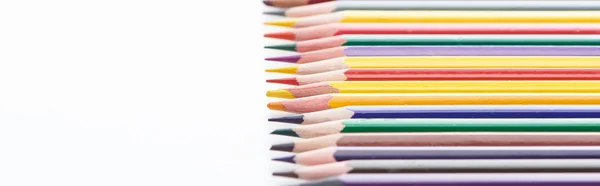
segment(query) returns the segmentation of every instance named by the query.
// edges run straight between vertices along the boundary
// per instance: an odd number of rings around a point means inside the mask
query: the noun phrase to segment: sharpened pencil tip
[[[292,152],[294,151],[294,147],[295,147],[294,143],[282,143],[284,144],[280,144],[272,145],[270,149],[270,150],[279,151]]]
[[[294,25],[296,21],[293,19],[283,19],[285,20],[274,21],[266,22],[263,24],[267,25],[280,26],[286,27],[290,27],[294,26]]]
[[[263,48],[272,49],[281,50],[292,51],[296,51],[296,44],[283,44],[281,45],[276,45],[266,46]]]
[[[275,176],[279,176],[293,178],[298,178],[298,175],[296,173],[292,172],[276,172],[271,175]]]
[[[271,90],[267,91],[267,97],[274,97],[279,98],[292,99],[296,97],[289,91],[283,89],[279,89],[277,90]]]
[[[288,66],[290,67],[277,68],[271,69],[267,69],[266,72],[274,72],[278,73],[295,74],[297,71],[298,67],[296,66]]]
[[[295,77],[290,77],[292,78],[288,78],[272,79],[268,79],[267,82],[270,83],[284,84],[291,85],[299,85],[299,83],[296,79]]]
[[[285,162],[292,163],[296,163],[295,160],[295,155],[290,155],[292,156],[286,156],[278,158],[274,158],[271,160],[276,161]]]
[[[268,119],[268,121],[273,122],[292,123],[290,124],[302,124],[304,121],[304,116],[302,115],[294,115],[292,116],[280,117],[276,118],[272,118]]]
[[[276,57],[267,58],[264,60],[272,61],[287,62],[291,63],[295,63],[301,59],[301,56],[299,55],[294,55],[290,56],[286,56]]]
[[[267,0],[263,0],[263,3],[268,6],[273,6],[273,3],[271,1]]]
[[[287,11],[283,10],[270,10],[272,11],[267,11],[263,12],[264,14],[271,15],[283,16],[287,15],[284,13]]]
[[[268,105],[267,105],[269,109],[274,110],[285,111],[285,106],[280,102],[270,102],[272,103],[268,103]]]
[[[264,37],[270,38],[274,38],[288,40],[295,40],[295,34],[292,32],[288,31],[286,32],[280,32],[270,33],[264,34]]]
[[[280,135],[294,137],[300,137],[293,129],[289,128],[285,129],[278,129],[270,133],[276,135]]]

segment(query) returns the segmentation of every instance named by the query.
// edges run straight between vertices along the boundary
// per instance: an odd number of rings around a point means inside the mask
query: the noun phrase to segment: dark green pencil
[[[404,132],[408,133],[413,132],[600,132],[600,119],[352,119],[348,120],[342,120],[292,128],[275,130],[272,134],[306,138],[311,138],[342,133],[355,133]]]
[[[305,41],[301,41],[296,43],[270,46],[264,48],[294,51],[299,52],[306,52],[319,50],[343,46],[392,46],[415,45],[468,45],[472,46],[491,45],[506,45],[545,46],[595,46],[600,45],[600,35],[412,35],[344,35],[324,38]]]

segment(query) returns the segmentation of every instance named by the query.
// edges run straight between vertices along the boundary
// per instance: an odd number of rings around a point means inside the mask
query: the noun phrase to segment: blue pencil
[[[274,118],[270,118],[269,121],[297,124],[312,124],[335,120],[369,118],[441,118],[600,118],[600,106],[585,106],[566,105],[562,106],[552,105],[500,105],[488,106],[459,105],[455,106],[375,106],[347,107],[297,115]]]

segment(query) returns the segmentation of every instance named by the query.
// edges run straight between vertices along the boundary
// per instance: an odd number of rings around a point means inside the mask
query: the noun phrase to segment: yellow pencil
[[[591,94],[581,93],[566,93],[556,94],[550,93],[546,94],[532,93],[509,93],[467,94],[463,93],[457,94],[424,94],[421,93],[417,94],[330,94],[278,101],[269,103],[268,107],[273,110],[285,111],[299,113],[313,112],[348,106],[393,106],[416,105],[596,105],[600,104],[600,94],[595,93]]]
[[[312,74],[345,69],[363,69],[400,68],[409,68],[413,69],[420,68],[514,68],[588,68],[600,68],[600,56],[421,56],[417,57],[346,57],[327,60],[312,63],[265,70],[268,72],[273,72],[293,74]]]
[[[600,23],[600,11],[342,11],[340,12],[294,19],[290,19],[268,22],[264,24],[290,27],[306,27],[331,23]]]
[[[335,82],[325,82],[288,88],[268,91],[266,95],[270,97],[289,98],[298,98],[333,93],[600,93],[600,81],[337,81]]]

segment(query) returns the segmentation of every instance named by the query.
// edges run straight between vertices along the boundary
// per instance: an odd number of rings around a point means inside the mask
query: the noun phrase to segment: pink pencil
[[[600,34],[600,24],[580,23],[567,23],[563,24],[541,23],[501,23],[497,24],[481,23],[457,23],[453,24],[441,23],[399,23],[395,24],[367,23],[335,23],[302,28],[297,28],[290,31],[272,33],[264,34],[265,37],[299,41],[309,40],[348,34],[402,34]]]

